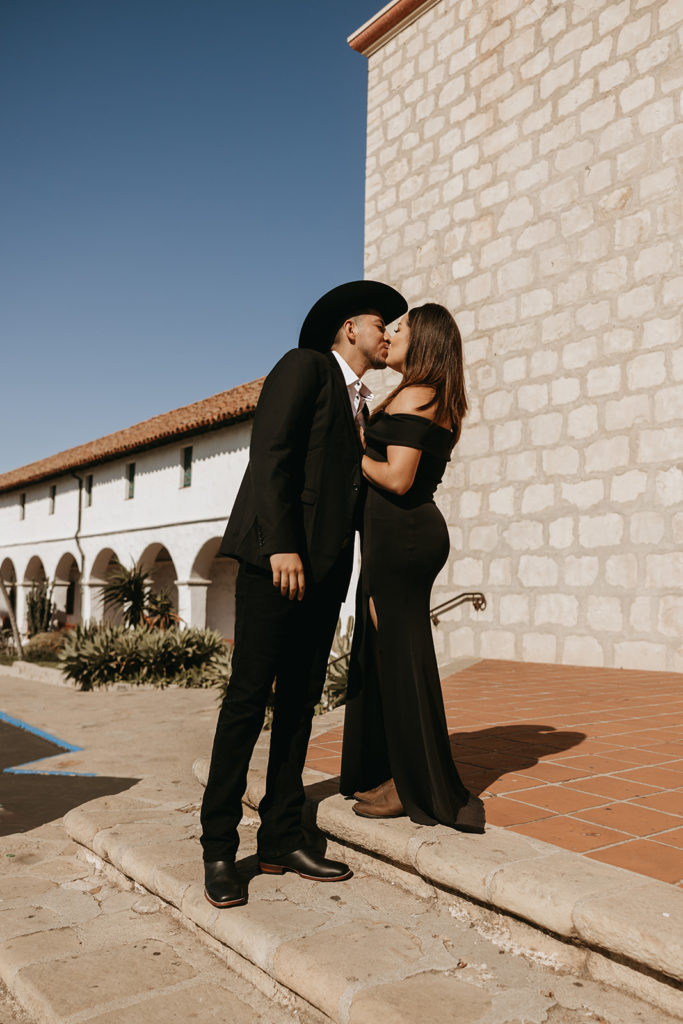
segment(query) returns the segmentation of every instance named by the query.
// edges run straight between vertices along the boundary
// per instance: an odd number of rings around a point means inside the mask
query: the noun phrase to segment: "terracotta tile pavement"
[[[683,674],[592,668],[485,660],[443,680],[442,687],[454,759],[465,784],[485,799],[488,822],[618,866],[683,887]],[[339,727],[316,736],[309,747],[307,766],[332,775],[339,774],[343,730]]]

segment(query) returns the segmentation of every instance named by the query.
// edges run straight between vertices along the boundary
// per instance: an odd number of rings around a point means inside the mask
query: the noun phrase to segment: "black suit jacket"
[[[333,355],[303,348],[287,352],[266,378],[256,410],[251,439],[249,463],[234,504],[220,549],[222,553],[270,570],[269,556],[276,553],[299,552],[307,573],[316,583],[323,579],[342,551],[352,540],[364,487],[360,464],[362,453],[341,368]]]

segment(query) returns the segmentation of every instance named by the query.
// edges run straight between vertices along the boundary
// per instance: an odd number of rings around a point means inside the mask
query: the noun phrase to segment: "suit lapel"
[[[337,392],[338,398],[341,403],[347,423],[353,435],[358,450],[363,454],[363,450],[353,416],[348,394],[347,388],[342,370],[333,354],[329,351],[328,358],[332,368],[332,378]]]

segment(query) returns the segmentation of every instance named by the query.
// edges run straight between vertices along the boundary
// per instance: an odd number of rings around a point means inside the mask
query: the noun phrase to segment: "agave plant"
[[[128,568],[117,562],[110,571],[102,591],[104,607],[114,609],[120,613],[124,625],[130,628],[135,628],[143,623],[148,602],[152,576],[151,571],[133,565]]]
[[[172,626],[181,624],[182,620],[175,610],[171,595],[168,590],[163,589],[157,592],[148,592],[145,610],[145,621],[150,627],[165,630]]]
[[[70,631],[59,656],[60,665],[65,675],[79,685],[83,691],[121,681],[137,684],[146,683],[162,687],[172,684],[188,687],[207,687],[224,685],[230,673],[231,648],[219,633],[206,629],[172,627],[161,631],[144,625],[130,629],[123,626],[90,623]]]
[[[332,710],[345,702],[354,622],[354,618],[349,616],[345,634],[341,636],[341,618],[337,624],[331,652],[327,667],[326,678],[320,702],[316,707],[316,714],[321,714],[327,711]]]
[[[26,598],[26,607],[28,630],[29,636],[33,636],[39,633],[43,633],[49,630],[55,611],[55,605],[52,599],[55,583],[46,581],[34,582]]]

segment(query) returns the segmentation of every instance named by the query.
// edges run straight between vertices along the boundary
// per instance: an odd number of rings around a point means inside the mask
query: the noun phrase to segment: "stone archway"
[[[90,572],[89,579],[85,585],[83,597],[83,617],[85,621],[92,619],[113,624],[120,622],[120,617],[117,611],[111,608],[104,608],[102,588],[107,579],[110,572],[120,560],[112,548],[107,547],[100,551],[94,560]]]
[[[10,558],[5,558],[0,565],[0,575],[4,583],[12,610],[16,613],[17,607],[17,581],[16,570],[14,564]],[[9,628],[9,620],[8,609],[5,605],[2,593],[0,593],[0,628]]]
[[[173,559],[167,548],[162,543],[152,543],[146,548],[138,560],[138,565],[152,573],[151,582],[151,591],[157,593],[164,591],[170,595],[174,609],[178,611],[178,600],[177,573]]]
[[[47,582],[47,576],[42,559],[37,555],[33,555],[29,560],[25,569],[23,579],[19,585],[17,596],[17,606],[16,613],[17,623],[20,631],[28,633],[30,629],[28,618],[28,598],[34,586]]]
[[[81,617],[81,593],[80,582],[81,574],[75,557],[71,552],[67,552],[60,559],[55,570],[55,578],[54,598],[56,609],[56,616],[60,625],[71,625],[79,622]]]
[[[228,639],[234,639],[235,605],[235,589],[238,564],[235,560],[219,554],[220,538],[216,537],[206,542],[199,551],[194,561],[189,584],[193,587],[205,587],[205,594],[203,623],[208,628],[214,629]],[[197,599],[196,604],[201,604]]]
[[[39,555],[35,555],[30,558],[25,569],[23,583],[30,585],[34,583],[39,583],[47,581],[47,577],[42,560]]]

